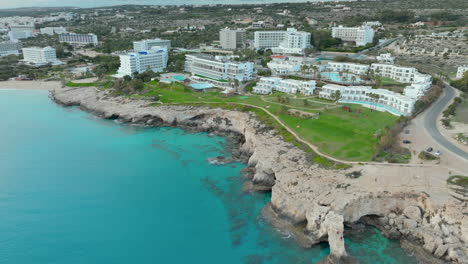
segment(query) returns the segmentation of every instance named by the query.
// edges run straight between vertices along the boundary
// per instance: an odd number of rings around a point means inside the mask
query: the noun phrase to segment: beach
[[[53,90],[57,88],[60,88],[62,85],[60,81],[22,81],[11,80],[7,81],[1,81],[0,84],[0,89],[11,89],[30,90]]]

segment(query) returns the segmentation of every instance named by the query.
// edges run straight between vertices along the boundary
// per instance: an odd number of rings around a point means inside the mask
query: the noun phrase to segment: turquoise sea
[[[241,190],[242,180],[239,174],[243,164],[234,164],[219,166],[209,164],[206,158],[230,154],[226,152],[226,139],[219,137],[210,137],[204,133],[188,134],[179,129],[169,128],[142,128],[99,119],[76,108],[63,108],[52,103],[45,92],[0,90],[0,263],[24,264],[28,263],[117,263],[205,263],[315,263],[330,252],[326,243],[306,250],[298,247],[285,234],[271,228],[259,215],[260,209],[270,198],[268,194],[243,194]],[[373,228],[346,237],[348,251],[364,263],[413,263],[416,261],[400,248],[398,242],[386,239]]]

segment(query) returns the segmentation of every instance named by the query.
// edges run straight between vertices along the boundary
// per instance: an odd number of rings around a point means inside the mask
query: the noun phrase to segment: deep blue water
[[[205,133],[189,134],[174,128],[140,128],[99,119],[76,108],[63,108],[51,103],[45,91],[0,91],[0,263],[24,264],[29,263],[208,263],[312,263],[321,259],[330,252],[326,244],[309,249],[301,249],[279,232],[273,229],[259,217],[260,208],[270,199],[269,194],[243,194],[241,190],[242,180],[239,173],[244,164],[217,166],[208,164],[207,158],[227,154],[223,137],[208,137]],[[349,251],[364,263],[411,263],[415,260],[405,254],[396,241],[389,241],[372,228],[346,238]]]

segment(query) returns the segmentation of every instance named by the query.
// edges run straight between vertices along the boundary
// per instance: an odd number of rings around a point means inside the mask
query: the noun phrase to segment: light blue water
[[[208,83],[193,83],[195,84],[191,84],[191,87],[198,90],[213,88],[214,86],[212,84]]]
[[[24,264],[29,263],[200,263],[312,263],[329,254],[326,244],[305,250],[298,247],[280,233],[274,230],[259,217],[260,208],[270,199],[268,194],[243,194],[241,190],[242,180],[239,174],[242,164],[221,166],[209,165],[207,158],[226,154],[225,139],[220,137],[208,137],[205,133],[189,134],[174,128],[139,128],[99,119],[76,108],[63,108],[51,103],[45,92],[0,90],[0,111],[2,117],[0,131],[0,263]],[[397,242],[387,240],[371,228],[365,232],[346,238],[349,251],[365,263],[413,263],[413,259],[407,256],[398,246]]]

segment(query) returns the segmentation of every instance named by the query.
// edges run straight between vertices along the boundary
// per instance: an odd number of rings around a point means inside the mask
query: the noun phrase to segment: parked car
[[[433,149],[434,148],[430,147],[425,151],[430,152],[434,151],[433,150]]]
[[[408,140],[403,140],[403,143],[405,144],[409,144],[412,142]]]
[[[440,156],[441,154],[441,152],[439,151],[437,151],[433,154],[436,156]]]

